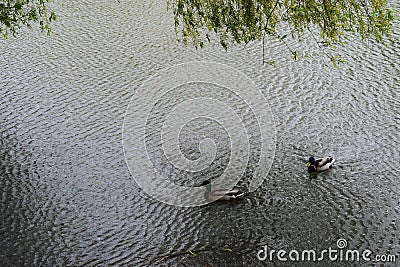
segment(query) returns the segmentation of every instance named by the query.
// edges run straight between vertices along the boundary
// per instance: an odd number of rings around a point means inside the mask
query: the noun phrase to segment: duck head
[[[313,156],[311,157],[310,157],[307,164],[308,170],[308,171],[311,175],[312,172],[316,172],[317,170],[315,164],[314,166],[315,162],[315,158]]]
[[[315,162],[315,158],[312,156],[311,156],[308,161],[307,165],[309,168],[309,166],[314,164]]]

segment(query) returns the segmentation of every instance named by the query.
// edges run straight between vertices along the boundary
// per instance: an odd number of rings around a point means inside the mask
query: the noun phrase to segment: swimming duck
[[[336,160],[332,157],[327,157],[315,159],[314,157],[310,157],[308,163],[307,162],[308,172],[311,173],[312,173],[324,171],[328,170],[332,168],[332,165],[335,161]]]
[[[208,179],[201,184],[201,186],[206,186],[205,198],[208,200],[212,201],[219,200],[233,200],[241,197],[245,194],[244,193],[236,189],[228,190],[222,189],[212,190],[211,185],[211,183]]]

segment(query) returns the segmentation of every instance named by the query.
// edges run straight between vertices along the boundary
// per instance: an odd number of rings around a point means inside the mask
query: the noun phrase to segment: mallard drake
[[[327,157],[315,159],[314,157],[310,157],[308,163],[307,162],[308,172],[311,173],[312,173],[324,171],[328,170],[332,168],[332,165],[335,161],[336,160],[332,157]]]
[[[211,183],[208,179],[201,184],[201,185],[206,187],[205,197],[206,199],[211,201],[220,200],[234,200],[243,196],[245,192],[242,192],[236,189],[228,190],[222,189],[212,190]]]

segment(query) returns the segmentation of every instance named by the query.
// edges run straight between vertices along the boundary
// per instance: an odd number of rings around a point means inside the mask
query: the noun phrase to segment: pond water
[[[224,266],[293,265],[293,262],[259,261],[256,253],[266,244],[269,249],[300,250],[337,248],[338,239],[346,239],[348,249],[370,250],[376,255],[396,255],[397,265],[400,261],[400,185],[399,181],[400,157],[400,69],[399,20],[395,24],[395,42],[386,46],[354,40],[338,52],[347,62],[334,69],[329,60],[329,53],[307,39],[301,45],[294,41],[288,44],[308,56],[298,61],[293,61],[287,48],[276,41],[266,39],[265,54],[268,64],[262,65],[262,43],[255,43],[225,51],[213,43],[198,51],[176,42],[171,15],[166,10],[166,3],[157,1],[64,1],[54,5],[59,17],[50,37],[35,31],[22,31],[19,38],[1,42],[0,115],[0,266],[7,266]],[[196,60],[221,63],[239,70],[251,79],[262,92],[274,116],[276,131],[276,152],[272,166],[263,184],[256,191],[233,203],[213,203],[204,206],[187,208],[168,205],[153,199],[138,186],[127,167],[121,140],[124,116],[130,100],[145,80],[165,68]],[[182,146],[187,148],[187,156],[197,158],[195,147],[201,137],[214,133],[220,147],[219,163],[196,179],[217,175],[229,159],[227,135],[220,127],[213,131],[207,120],[185,128]],[[336,157],[334,169],[310,180],[305,167],[310,155]],[[326,259],[321,263],[301,262],[299,266],[342,266],[350,264]],[[154,161],[164,167],[167,163],[155,150],[152,156]],[[159,104],[171,104],[177,99],[164,99]],[[245,190],[249,182],[245,178],[239,186]],[[393,7],[400,11],[400,3],[394,3]],[[371,264],[360,260],[356,265]]]

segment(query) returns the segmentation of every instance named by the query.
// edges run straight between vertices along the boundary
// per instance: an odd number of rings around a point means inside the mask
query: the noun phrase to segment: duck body
[[[315,159],[314,157],[310,157],[308,163],[307,162],[308,172],[311,173],[320,172],[325,171],[331,169],[333,164],[335,161],[336,160],[332,157],[326,157]]]
[[[207,180],[202,183],[202,186],[206,186],[205,198],[210,201],[221,200],[229,201],[230,200],[234,200],[240,198],[245,194],[239,190],[235,189],[228,190],[222,189],[212,190],[211,186],[211,182]]]

